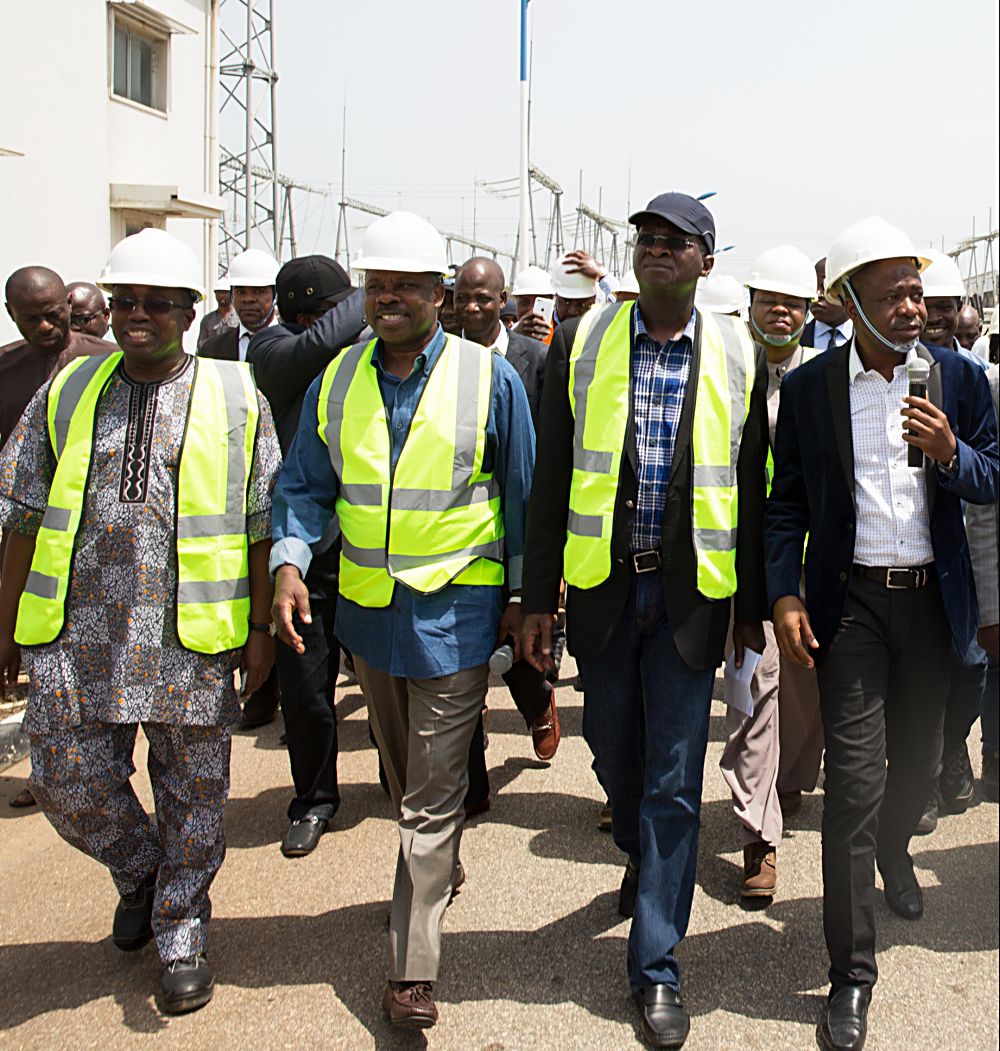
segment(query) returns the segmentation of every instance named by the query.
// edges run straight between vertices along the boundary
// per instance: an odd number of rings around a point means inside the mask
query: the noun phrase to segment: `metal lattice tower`
[[[274,69],[273,0],[220,0],[219,13],[220,58],[219,63],[220,106],[219,119],[219,188],[226,201],[226,211],[220,226],[219,260],[222,267],[237,253],[249,247],[265,247],[280,258],[282,244],[281,211],[283,186],[278,174],[275,96],[278,75]]]
[[[587,205],[582,204],[576,208],[577,218],[574,247],[579,247],[588,252],[592,257],[608,266],[615,274],[619,274],[619,260],[618,239],[620,234],[627,234],[628,228],[626,223],[606,217]],[[605,235],[610,237],[610,250],[606,250]]]
[[[998,236],[998,229],[992,229],[992,210],[987,234],[976,235],[974,219],[972,236],[958,243],[948,254],[954,258],[963,274],[966,291],[964,302],[972,304],[982,314],[985,308],[996,308],[998,299],[998,268],[994,251]]]
[[[563,191],[559,183],[533,164],[528,166],[532,192],[529,197],[530,213],[530,263],[548,269],[564,252],[564,233],[561,200]],[[540,257],[537,248],[537,235],[535,219],[534,192],[537,187],[547,191],[549,196],[549,208],[546,223],[546,242],[544,252]],[[487,192],[501,199],[512,199],[518,196],[518,179],[514,178],[479,183]],[[518,231],[513,257],[515,261],[518,257],[520,233]]]

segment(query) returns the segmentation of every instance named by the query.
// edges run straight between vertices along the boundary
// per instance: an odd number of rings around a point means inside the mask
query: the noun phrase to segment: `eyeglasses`
[[[103,315],[104,311],[101,310],[86,314],[71,314],[71,324],[83,325],[88,324],[96,318]]]
[[[647,249],[655,246],[670,252],[678,253],[698,246],[695,242],[677,235],[656,235],[649,233],[638,233],[635,242],[637,246]]]
[[[127,314],[133,313],[137,307],[142,307],[144,313],[155,316],[163,316],[167,314],[173,309],[190,309],[190,304],[180,304],[164,297],[152,296],[140,301],[132,297],[110,297],[109,302],[110,308],[115,311]]]

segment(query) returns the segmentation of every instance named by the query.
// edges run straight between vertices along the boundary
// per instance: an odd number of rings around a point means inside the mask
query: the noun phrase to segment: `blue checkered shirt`
[[[670,477],[674,446],[692,359],[695,318],[694,311],[683,333],[678,339],[660,345],[648,334],[637,303],[633,314],[634,334],[632,366],[633,402],[637,451],[638,495],[632,535],[632,550],[638,552],[660,548],[662,518]]]

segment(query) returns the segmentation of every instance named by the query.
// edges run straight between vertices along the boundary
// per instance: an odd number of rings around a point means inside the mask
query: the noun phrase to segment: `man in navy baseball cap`
[[[706,250],[706,254],[713,255],[716,235],[714,219],[711,213],[700,201],[686,194],[675,192],[668,192],[659,195],[650,201],[647,207],[629,216],[629,222],[640,228],[646,220],[655,219],[666,220],[684,233],[694,234],[701,238]]]

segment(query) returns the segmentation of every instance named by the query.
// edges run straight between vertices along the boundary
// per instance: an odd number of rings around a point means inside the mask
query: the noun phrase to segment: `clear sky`
[[[998,223],[997,5],[981,0],[817,3],[811,0],[669,2],[665,0],[532,0],[532,161],[561,183],[569,248],[582,169],[584,202],[618,219],[662,190],[718,191],[709,204],[716,216],[719,243],[736,247],[717,259],[718,270],[743,277],[755,254],[777,243],[794,243],[814,257],[824,254],[832,236],[857,219],[876,213],[908,230],[917,245],[951,246],[972,233]],[[518,202],[491,196],[475,182],[512,178],[517,172],[519,0],[365,0],[275,0],[280,168],[291,176],[333,188],[329,202],[298,197],[299,252],[332,251],[339,197],[342,105],[347,102],[347,194],[378,205],[416,211],[448,231],[476,234],[506,251],[513,250]],[[350,236],[353,255],[369,218],[353,212]],[[535,196],[542,249],[548,195]]]

